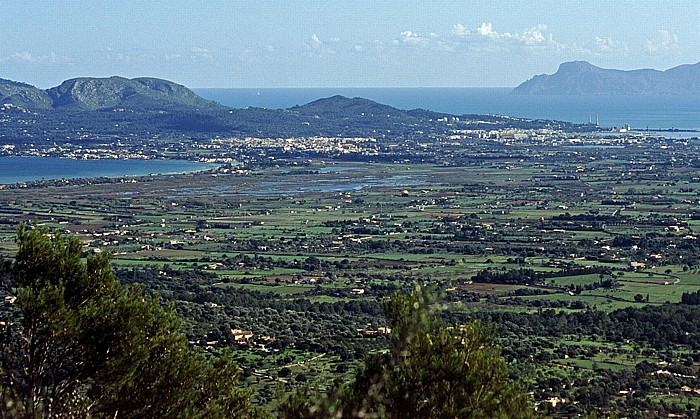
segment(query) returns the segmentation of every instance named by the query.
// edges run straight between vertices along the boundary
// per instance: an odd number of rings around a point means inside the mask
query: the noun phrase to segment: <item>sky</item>
[[[25,82],[45,89],[72,77],[161,77],[193,88],[222,87],[512,87],[538,74],[553,74],[563,61],[584,60],[601,67],[624,69],[652,68],[660,70],[700,62],[700,1],[596,0],[581,1],[465,0],[442,1],[384,0],[146,0],[134,1],[72,0],[66,1],[0,0],[0,78]]]

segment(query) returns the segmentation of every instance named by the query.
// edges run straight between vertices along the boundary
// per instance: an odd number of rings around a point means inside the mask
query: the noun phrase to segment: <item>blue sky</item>
[[[408,1],[380,0],[276,0],[187,1],[183,0],[111,1],[94,0],[46,1],[25,0],[21,1],[0,1],[0,78],[22,81],[44,88],[54,86],[68,78],[84,76],[162,77],[192,87],[313,87],[514,86],[536,74],[553,73],[562,61],[585,60],[602,67],[626,69],[645,68],[666,69],[680,64],[700,62],[700,2],[693,0],[667,2],[640,0],[633,1],[591,0],[585,2],[501,0]]]

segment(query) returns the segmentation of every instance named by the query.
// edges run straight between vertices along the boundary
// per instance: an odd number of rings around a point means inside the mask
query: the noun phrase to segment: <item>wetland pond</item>
[[[293,179],[246,181],[230,185],[216,185],[200,187],[187,187],[171,189],[166,197],[171,198],[204,194],[204,195],[221,197],[246,195],[253,196],[286,196],[304,193],[339,193],[357,191],[373,187],[404,187],[409,188],[415,186],[425,185],[426,181],[421,179],[425,174],[387,175],[386,177],[357,173],[355,177],[351,174],[357,168],[334,167],[320,169],[301,177],[297,177]]]

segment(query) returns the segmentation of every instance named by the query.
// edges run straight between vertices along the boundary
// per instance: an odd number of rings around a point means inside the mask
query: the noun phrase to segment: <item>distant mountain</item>
[[[147,110],[181,108],[214,108],[222,106],[202,98],[183,86],[169,81],[153,78],[140,78],[130,79],[119,77],[107,78],[77,78],[64,81],[61,85],[45,90],[23,83],[0,79],[0,103],[9,103],[31,110],[57,108],[66,108],[74,110],[94,110],[118,108],[127,108],[131,110]]]
[[[316,116],[330,118],[353,118],[378,116],[385,117],[406,117],[406,111],[400,110],[387,105],[380,104],[364,98],[349,98],[339,95],[327,98],[323,98],[301,106],[296,106],[289,109],[303,115]]]
[[[258,137],[311,136],[394,138],[421,138],[446,131],[448,125],[468,123],[470,129],[493,129],[497,127],[560,128],[565,126],[571,130],[573,125],[561,122],[537,121],[510,117],[463,115],[458,117],[419,109],[406,111],[365,99],[336,96],[317,100],[308,104],[280,110],[256,108],[234,109],[204,99],[183,86],[169,81],[152,78],[134,78],[110,77],[106,78],[78,78],[67,80],[58,86],[45,90],[23,83],[0,79],[0,105],[11,104],[15,106],[0,106],[0,143],[33,143],[38,140],[60,142],[99,142],[114,138],[151,139],[157,138],[182,139],[209,138],[216,136]]]
[[[48,108],[52,106],[52,101],[47,92],[28,84],[2,79],[0,79],[0,104],[13,104],[25,108]]]
[[[140,78],[130,79],[119,77],[111,77],[109,78],[77,78],[65,81],[60,85],[47,91],[53,102],[53,107],[72,107],[92,110],[121,107],[148,109],[179,106],[208,108],[215,104],[206,100],[197,95],[185,87],[169,81],[152,78]]]
[[[538,75],[516,87],[512,93],[523,95],[657,95],[661,94],[680,95],[700,95],[700,63],[692,65],[683,65],[664,71],[645,69],[627,71],[601,68],[584,61],[562,63],[557,72],[551,75]]]
[[[290,108],[286,112],[291,115],[305,119],[312,126],[318,127],[323,126],[335,126],[335,132],[339,135],[348,135],[354,131],[371,132],[375,130],[398,133],[408,131],[410,126],[423,125],[428,121],[440,118],[442,114],[428,112],[422,115],[415,115],[410,111],[406,111],[359,97],[351,98],[338,95],[320,99],[307,104]]]

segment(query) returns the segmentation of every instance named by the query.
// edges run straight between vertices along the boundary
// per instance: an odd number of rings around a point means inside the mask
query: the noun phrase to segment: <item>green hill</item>
[[[78,78],[67,80],[60,85],[47,91],[53,102],[53,107],[71,107],[92,110],[121,107],[127,107],[131,109],[145,109],[183,107],[204,108],[215,108],[221,106],[202,98],[183,86],[169,81],[153,78],[142,78],[128,79],[116,76],[108,78]]]

